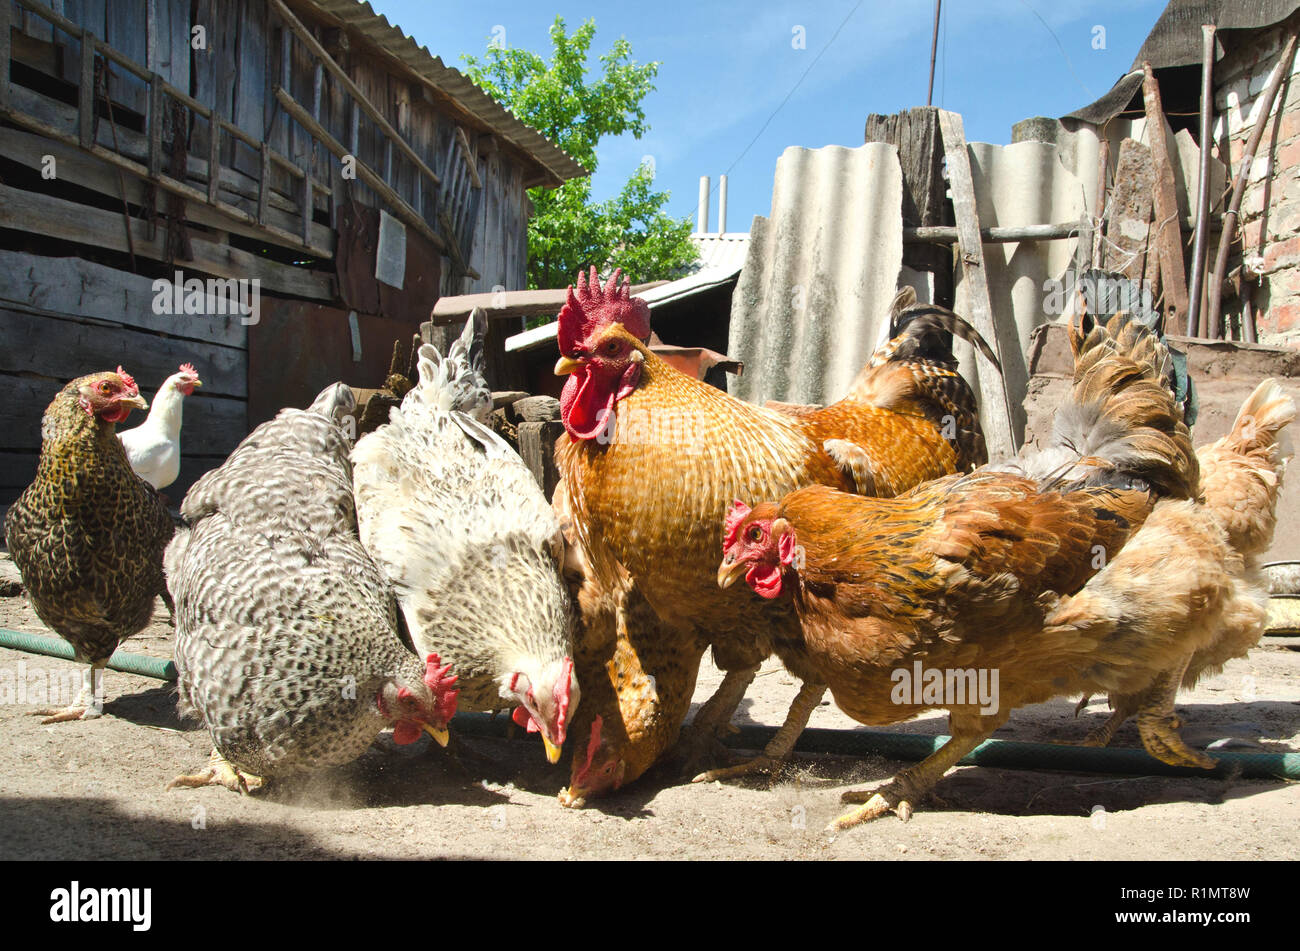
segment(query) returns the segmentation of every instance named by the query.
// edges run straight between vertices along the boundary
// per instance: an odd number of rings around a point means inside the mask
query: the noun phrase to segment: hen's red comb
[[[116,372],[126,385],[127,389],[138,393],[138,386],[132,376],[120,365],[116,368]]]
[[[189,363],[180,364],[179,372],[197,376],[197,372],[193,364]]]
[[[578,772],[579,777],[585,774],[590,770],[594,757],[600,746],[603,723],[602,716],[598,714],[593,721],[590,738],[587,746],[585,762]]]
[[[753,510],[739,499],[733,501],[732,507],[727,513],[725,519],[725,526],[724,553],[737,541],[741,524],[745,517]]]
[[[450,674],[452,664],[442,665],[438,653],[432,653],[427,656],[424,682],[433,691],[435,698],[434,712],[445,724],[455,714],[458,700],[458,690],[453,689],[458,680],[458,676]]]
[[[554,691],[558,699],[558,711],[557,715],[554,742],[561,747],[565,740],[567,728],[567,718],[571,701],[571,690],[573,663],[572,659],[566,656],[562,670]]]
[[[650,334],[650,312],[646,302],[630,295],[630,284],[617,268],[602,287],[595,266],[590,268],[590,277],[579,271],[576,285],[568,288],[566,303],[559,313],[557,334],[560,352],[571,355],[581,342],[597,331],[613,323],[621,323],[628,332],[642,341],[648,341]]]

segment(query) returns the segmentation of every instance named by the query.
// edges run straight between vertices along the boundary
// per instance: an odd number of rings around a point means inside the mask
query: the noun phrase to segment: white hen
[[[193,365],[186,362],[179,367],[179,371],[166,379],[155,396],[147,418],[140,426],[117,434],[124,447],[132,469],[156,490],[164,488],[176,480],[180,469],[180,432],[182,424],[182,406],[184,398],[203,385]]]
[[[359,440],[352,453],[354,490],[361,540],[391,582],[417,652],[436,652],[459,674],[459,709],[486,711],[517,705],[513,719],[531,732],[541,732],[550,762],[556,762],[580,695],[572,663],[572,606],[560,572],[564,548],[559,523],[533,476],[513,449],[486,425],[492,397],[480,370],[487,317],[477,309],[444,360],[432,345],[419,348],[419,380],[384,426]]]

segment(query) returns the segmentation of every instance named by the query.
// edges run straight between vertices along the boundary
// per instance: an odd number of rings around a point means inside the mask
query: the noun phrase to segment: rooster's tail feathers
[[[890,341],[882,349],[886,351],[885,359],[892,361],[914,360],[918,359],[946,363],[954,360],[947,335],[952,334],[961,337],[977,349],[1001,373],[1000,361],[986,340],[971,324],[951,310],[937,305],[915,303],[915,291],[906,287],[895,300],[894,312],[891,317]],[[909,296],[913,303],[906,304]]]
[[[413,396],[424,404],[443,411],[458,411],[485,423],[492,408],[491,392],[482,371],[487,319],[482,308],[474,308],[460,337],[450,345],[445,359],[433,345],[420,346],[418,358],[419,383],[408,397]]]

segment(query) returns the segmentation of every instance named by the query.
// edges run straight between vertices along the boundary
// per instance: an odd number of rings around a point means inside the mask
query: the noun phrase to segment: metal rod
[[[703,234],[708,232],[709,218],[709,204],[710,180],[708,176],[701,176],[699,184],[697,219],[697,233]]]
[[[1202,26],[1203,36],[1203,52],[1199,133],[1200,161],[1189,297],[1189,307],[1186,327],[1189,336],[1196,336],[1203,313],[1201,304],[1207,255],[1211,160],[1211,125],[1213,114],[1213,88],[1212,75],[1215,46],[1215,25],[1207,24]]]
[[[941,0],[936,0],[929,71],[929,80],[926,106],[932,105],[932,97],[936,63],[937,48],[940,26]]]
[[[725,233],[726,229],[727,213],[727,190],[728,184],[727,177],[724,173],[719,179],[718,234]]]
[[[1228,208],[1224,215],[1223,227],[1208,295],[1207,319],[1209,336],[1216,339],[1222,337],[1222,318],[1221,311],[1222,287],[1226,274],[1228,258],[1235,235],[1239,211],[1250,170],[1282,82],[1289,75],[1296,51],[1297,33],[1292,33],[1282,53],[1277,69],[1262,96],[1262,108],[1242,156]]]

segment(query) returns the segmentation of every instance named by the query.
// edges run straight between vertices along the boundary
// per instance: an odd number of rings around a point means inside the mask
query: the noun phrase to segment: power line
[[[1054,39],[1072,75],[1088,96],[1093,95],[1088,87],[1081,79],[1075,70],[1065,48],[1057,35],[1037,11],[1025,0],[1019,0],[1034,15]]]

